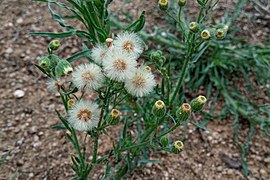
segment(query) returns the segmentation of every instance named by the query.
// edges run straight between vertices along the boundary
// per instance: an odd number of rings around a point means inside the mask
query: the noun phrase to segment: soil
[[[60,123],[54,111],[54,109],[63,110],[57,95],[46,89],[46,77],[34,66],[37,57],[46,53],[46,47],[51,39],[31,36],[28,32],[47,31],[61,31],[59,25],[53,21],[49,14],[45,3],[36,3],[25,0],[5,0],[0,2],[0,57],[1,61],[0,66],[0,100],[0,155],[8,154],[6,162],[0,166],[0,179],[66,179],[72,177],[74,174],[70,167],[71,163],[69,157],[72,147],[65,137],[65,132],[52,129],[51,126]],[[188,136],[183,152],[178,155],[164,153],[160,155],[152,154],[152,159],[159,159],[160,163],[147,163],[146,166],[136,171],[131,175],[130,179],[245,179],[240,163],[241,157],[239,150],[233,142],[233,120],[229,118],[222,121],[210,121],[207,127],[209,131],[201,131],[189,124]],[[251,143],[247,160],[250,171],[248,179],[270,179],[270,140],[257,129]],[[252,4],[248,4],[245,8],[237,22],[241,22],[242,34],[246,36],[248,42],[254,42],[263,44],[270,32],[267,23],[269,16],[264,16],[261,11],[257,11]],[[147,31],[152,31],[151,27],[161,21],[157,9],[157,2],[152,2],[136,0],[123,5],[123,10],[131,13],[134,17],[138,17],[142,7],[146,7],[147,13]],[[81,42],[78,38],[66,38],[59,52],[62,57],[80,51]],[[103,136],[100,142],[101,149],[98,153],[103,154],[111,147],[110,138]],[[244,141],[249,127],[243,122],[240,127],[240,141]],[[117,13],[124,1],[113,1],[111,9]],[[96,168],[90,179],[100,179],[103,172]],[[221,11],[225,8],[232,10],[234,6],[230,5],[224,0],[219,7]],[[173,138],[178,139],[184,130],[180,129],[174,133]],[[195,12],[190,4],[191,12]]]

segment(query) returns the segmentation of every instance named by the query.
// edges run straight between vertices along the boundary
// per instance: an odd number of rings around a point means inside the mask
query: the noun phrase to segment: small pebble
[[[18,18],[16,22],[19,24],[23,23],[23,18],[19,17],[21,18]]]
[[[8,54],[9,54],[13,53],[13,49],[11,48],[7,48],[5,52]]]
[[[20,98],[24,97],[25,93],[23,90],[16,90],[13,94],[16,98]]]
[[[270,163],[270,157],[268,157],[264,159],[265,164],[266,163]]]
[[[29,173],[29,177],[34,177],[34,174],[33,173]]]

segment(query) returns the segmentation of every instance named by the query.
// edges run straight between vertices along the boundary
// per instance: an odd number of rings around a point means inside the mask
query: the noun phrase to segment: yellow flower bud
[[[172,152],[176,154],[180,153],[182,150],[184,146],[183,142],[179,140],[177,141],[175,141],[172,147]]]
[[[166,113],[166,107],[163,101],[161,100],[157,100],[159,101],[156,101],[153,107],[153,110],[152,111],[155,116],[160,117],[164,117]]]
[[[147,66],[146,65],[144,69],[145,71],[150,73],[151,71],[151,67]]]
[[[115,109],[112,109],[111,114],[110,112],[110,116],[114,119],[115,119],[119,118],[121,114],[119,110]]]
[[[190,116],[191,114],[191,106],[187,103],[183,103],[181,107],[180,106],[176,112],[176,117],[178,118],[178,122],[186,121]]]
[[[196,22],[191,22],[189,25],[189,27],[190,31],[194,32],[198,32],[199,30],[199,24]]]
[[[108,121],[108,123],[114,125],[118,123],[120,119],[121,112],[120,111],[116,109],[112,109],[109,116]]]
[[[225,37],[226,33],[223,29],[218,29],[216,30],[216,34],[215,34],[217,39],[223,39]]]
[[[49,44],[49,49],[52,50],[57,50],[61,45],[60,41],[58,40],[52,40]]]
[[[197,111],[201,111],[203,109],[205,102],[206,104],[207,99],[205,98],[206,97],[201,95],[191,101],[191,103],[192,111],[196,112]]]
[[[168,0],[159,0],[159,8],[162,10],[167,10],[168,6]]]
[[[202,31],[201,34],[201,38],[205,40],[211,39],[210,38],[211,36],[209,30],[206,29]]]
[[[186,2],[186,0],[178,0],[178,5],[182,7],[183,6],[185,6]]]
[[[67,103],[67,104],[69,108],[73,107],[76,103],[76,100],[74,99],[69,99]]]
[[[182,151],[182,150],[184,146],[183,142],[178,140],[179,141],[175,141],[174,143],[174,147],[180,151]]]

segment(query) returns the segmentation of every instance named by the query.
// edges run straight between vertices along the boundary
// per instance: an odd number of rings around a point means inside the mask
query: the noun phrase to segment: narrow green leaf
[[[91,49],[87,49],[89,50],[84,50],[78,53],[77,53],[66,59],[68,62],[72,62],[80,58],[88,56],[91,52]]]
[[[60,33],[44,32],[31,32],[30,34],[34,36],[50,37],[53,38],[62,38],[69,37],[75,34],[75,32],[66,32]]]
[[[66,125],[61,124],[58,124],[50,126],[54,129],[64,130],[68,129],[64,126]]]

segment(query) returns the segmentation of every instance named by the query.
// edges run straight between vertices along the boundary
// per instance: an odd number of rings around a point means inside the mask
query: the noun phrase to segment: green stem
[[[97,134],[95,137],[94,142],[94,146],[93,155],[92,164],[96,163],[97,156],[98,142],[99,135]]]
[[[171,106],[179,90],[179,89],[183,82],[186,74],[187,74],[188,65],[189,59],[190,61],[190,56],[191,56],[189,52],[184,61],[184,63],[181,71],[180,78],[178,80],[176,87],[173,92],[173,94],[169,102],[170,102],[169,105]]]
[[[107,100],[109,99],[107,99],[110,92],[110,86],[107,90],[104,100],[104,101],[103,105],[101,109],[100,116],[97,129],[100,129],[101,123],[102,125],[102,120],[104,115],[105,109],[107,105]],[[97,131],[94,138],[94,144],[93,155],[92,164],[96,163],[97,156],[98,142],[99,135],[99,131]]]

